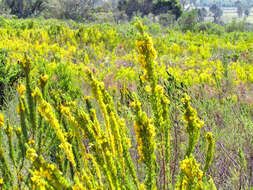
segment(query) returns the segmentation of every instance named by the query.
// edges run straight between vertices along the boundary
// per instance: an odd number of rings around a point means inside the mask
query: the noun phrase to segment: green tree
[[[218,23],[220,19],[223,14],[223,11],[219,8],[221,7],[219,7],[215,4],[214,4],[209,8],[210,12],[214,13],[213,14],[214,19],[214,23]]]
[[[153,4],[152,13],[156,15],[162,14],[164,13],[168,13],[168,11],[169,11],[178,18],[182,15],[182,8],[178,0],[171,0],[167,1],[159,0],[158,2]]]
[[[198,19],[198,14],[196,10],[192,10],[190,11],[184,12],[182,16],[180,17],[179,21],[179,25],[180,25],[183,32],[188,31],[186,30],[194,31],[196,27]]]
[[[91,9],[93,9],[95,1],[96,0],[58,0],[56,10],[57,11],[59,12],[59,17],[64,19],[68,19],[79,20],[79,19],[87,17],[87,16],[90,12]]]
[[[120,0],[118,4],[118,8],[120,11],[124,11],[129,18],[133,18],[131,17],[140,10],[141,10],[141,4],[136,0]]]
[[[251,9],[249,6],[247,9],[245,9],[244,13],[246,17],[249,17]]]
[[[34,14],[38,13],[42,11],[46,8],[47,0],[4,0],[2,3],[7,6],[10,10],[10,13],[19,17],[20,18],[25,18]]]
[[[168,13],[169,11],[178,18],[181,16],[182,12],[182,8],[178,0],[160,0],[156,1],[152,0],[144,0],[141,2],[140,2],[137,0],[120,0],[118,4],[118,9],[121,11],[125,11],[125,12],[128,16],[130,19],[132,17],[134,13],[140,12],[142,16],[147,15],[150,13],[153,13],[154,15],[165,14],[163,13]]]
[[[200,8],[202,9],[197,9],[198,16],[198,20],[199,22],[203,22],[205,19],[206,16],[207,18],[208,13],[206,9],[204,8]]]
[[[236,1],[235,3],[237,10],[238,17],[241,18],[243,16],[244,10],[244,6],[242,2],[240,1]]]

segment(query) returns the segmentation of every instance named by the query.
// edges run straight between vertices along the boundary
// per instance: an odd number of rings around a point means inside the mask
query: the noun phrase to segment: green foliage
[[[13,88],[18,80],[22,75],[20,72],[20,69],[15,65],[10,64],[7,59],[9,50],[4,48],[1,48],[0,51],[0,103],[1,107],[3,105],[5,101],[5,97],[10,90],[12,88]]]
[[[198,19],[198,15],[196,10],[190,10],[192,11],[184,12],[183,14],[178,21],[179,25],[179,26],[183,32],[186,32],[187,30],[191,31],[195,31],[196,29],[196,27]]]
[[[155,15],[166,14],[168,13],[168,11],[173,15],[174,15],[176,19],[180,17],[182,13],[183,12],[180,4],[178,0],[158,1],[146,0],[142,2],[141,2],[134,0],[122,0],[118,2],[118,7],[120,11],[125,11],[129,18],[132,18],[134,14],[139,13],[137,12],[141,13],[142,16],[147,15],[151,13]]]
[[[172,25],[175,21],[175,16],[173,14],[169,13],[163,13],[165,14],[160,14],[159,17],[159,23],[164,26],[168,26]]]
[[[2,0],[4,1],[0,3],[2,3],[8,7],[11,10],[10,13],[11,14],[18,16],[20,18],[25,18],[32,15],[36,13],[38,13],[42,11],[47,7],[45,7],[46,1],[44,0],[37,0],[33,1],[23,0]]]
[[[219,5],[216,4],[212,4],[214,5],[210,6],[209,10],[213,13],[214,21],[214,23],[218,23],[220,18],[223,14],[223,12],[221,8],[217,6]]]
[[[221,35],[225,33],[225,27],[222,26],[218,24],[207,22],[203,22],[198,24],[197,25],[197,30],[200,32],[205,32],[209,34],[212,34]]]
[[[208,15],[208,11],[204,8],[200,8],[202,9],[197,9],[198,15],[198,20],[199,22],[203,22],[204,21],[206,16]]]
[[[243,21],[237,21],[237,19],[235,18],[233,18],[232,22],[226,25],[225,30],[226,28],[226,32],[234,32],[238,31],[236,32],[241,32],[245,31],[246,27],[245,22]]]

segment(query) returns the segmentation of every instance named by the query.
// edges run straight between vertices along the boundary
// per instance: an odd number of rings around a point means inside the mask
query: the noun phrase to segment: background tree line
[[[189,30],[195,30],[196,25],[208,21],[209,23],[212,16],[212,21],[216,24],[224,25],[225,24],[222,19],[223,13],[223,6],[228,4],[234,6],[238,14],[238,18],[247,17],[250,15],[251,8],[253,0],[226,0],[222,1],[218,0],[214,1],[215,0],[0,0],[0,14],[10,15],[14,15],[19,18],[28,18],[40,16],[46,18],[69,19],[80,21],[84,21],[91,22],[95,21],[104,22],[111,22],[130,21],[134,16],[143,17],[147,17],[153,21],[157,21],[163,25],[170,25],[175,23],[179,25],[184,31]]]
[[[166,13],[170,10],[177,18],[182,14],[181,6],[178,0],[166,0],[168,1],[160,0],[157,1],[149,0],[140,1],[136,0],[120,0],[119,2],[115,1],[109,1],[87,0],[1,0],[1,12],[7,12],[12,15],[15,15],[20,18],[25,18],[42,14],[47,15],[58,18],[71,19],[75,19],[88,17],[92,12],[100,10],[101,11],[107,10],[109,9],[113,11],[123,11],[130,19],[136,12],[141,13],[141,15],[147,15],[150,13],[157,15],[162,13]]]

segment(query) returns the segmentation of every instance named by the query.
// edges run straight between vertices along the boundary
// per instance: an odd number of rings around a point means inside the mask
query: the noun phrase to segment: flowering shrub
[[[242,56],[235,62],[224,63],[225,58],[221,57],[213,58],[213,54],[220,48],[226,49],[230,53],[236,52],[242,54],[249,50],[250,45],[242,40],[250,38],[247,33],[232,42],[212,36],[208,38],[203,34],[195,34],[189,32],[184,35],[170,31],[169,36],[151,38],[142,22],[137,22],[133,30],[134,34],[129,36],[122,35],[117,29],[107,25],[101,26],[77,26],[73,27],[60,25],[43,26],[36,29],[22,29],[18,26],[14,29],[12,25],[0,29],[0,46],[8,46],[11,52],[7,58],[9,63],[21,69],[22,76],[16,85],[18,94],[17,115],[19,120],[15,123],[6,115],[0,114],[0,188],[9,189],[145,189],[216,189],[212,176],[212,163],[215,158],[215,142],[213,133],[208,132],[210,123],[198,115],[195,102],[185,93],[182,100],[176,99],[182,95],[173,87],[191,93],[187,88],[215,88],[224,89],[230,82],[228,76],[233,74],[232,85],[252,85],[252,67],[246,63],[249,59]],[[178,143],[177,134],[183,122],[186,127],[179,132],[182,138]],[[164,83],[169,74],[171,78],[169,86]],[[230,103],[234,105],[239,101],[236,96]],[[178,150],[182,150],[182,156],[173,154]],[[133,44],[132,38],[136,40],[136,51]],[[202,148],[203,142],[207,144],[206,148]],[[247,170],[242,166],[241,172]],[[236,44],[240,39],[242,44]],[[224,36],[229,39],[231,35]],[[201,138],[203,133],[206,138]]]

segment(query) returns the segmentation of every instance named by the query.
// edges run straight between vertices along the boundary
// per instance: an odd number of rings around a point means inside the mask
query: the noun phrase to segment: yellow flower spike
[[[33,161],[39,156],[37,155],[35,150],[31,148],[28,148],[26,152],[26,157],[30,159],[32,161]]]
[[[42,81],[46,83],[49,78],[49,75],[46,74],[41,76]]]
[[[204,171],[206,174],[206,172],[210,166],[213,160],[214,152],[215,145],[215,141],[211,132],[209,132],[206,134],[206,138],[208,142],[208,146],[207,148],[206,155],[205,164]]]
[[[44,100],[40,91],[39,88],[36,88],[33,93],[33,97],[37,99],[39,104],[38,109],[38,110],[43,118],[44,116],[45,118],[51,125],[55,131],[57,136],[61,142],[61,146],[63,149],[68,159],[76,170],[76,165],[73,153],[71,144],[68,143],[64,135],[58,120],[57,120],[52,107],[49,103]]]
[[[35,140],[34,139],[30,139],[28,142],[29,145],[34,145],[35,144]]]
[[[19,128],[16,128],[16,131],[19,133],[21,133],[21,127],[17,127]]]
[[[199,163],[198,165],[194,157],[190,156],[191,157],[185,157],[187,158],[180,162],[180,171],[182,176],[182,180],[178,182],[176,190],[177,189],[198,189],[202,190],[203,188],[203,173],[199,168]]]
[[[130,107],[135,107],[135,102],[131,102],[130,105]]]
[[[40,75],[39,82],[38,81],[39,86],[43,87],[41,88],[45,88],[45,87],[49,78],[49,75],[45,74],[46,75]]]
[[[4,125],[4,117],[2,113],[0,111],[0,127],[3,127]]]
[[[141,34],[143,34],[145,30],[145,25],[142,24],[142,22],[138,21],[134,24],[137,29],[138,29]]]
[[[17,113],[20,115],[21,111],[21,107],[20,103],[19,103],[16,108]]]
[[[188,183],[187,180],[184,179],[182,183],[183,187],[186,187]]]
[[[61,143],[58,147],[61,149],[64,149],[63,143],[62,145]]]
[[[156,147],[155,136],[155,128],[151,123],[145,112],[142,111],[140,102],[135,102],[134,105],[135,114],[134,127],[136,137],[138,144],[139,162],[144,162],[144,163],[148,169],[149,173],[147,175],[146,182],[145,184],[151,187],[155,187],[155,182],[154,177],[155,173],[154,171],[156,160],[155,151]]]
[[[39,88],[37,86],[31,95],[33,95],[31,96],[35,98],[36,97],[41,98],[42,96]]]
[[[22,65],[25,69],[26,65],[26,56],[24,56],[21,62]]]
[[[169,105],[170,104],[170,100],[168,98],[164,98],[164,100],[163,100],[165,104]]]
[[[148,84],[146,87],[145,85],[145,89],[147,92],[151,92],[151,88]]]
[[[22,66],[25,71],[29,73],[31,70],[32,64],[30,58],[26,55],[25,55],[22,60],[21,63]]]
[[[71,102],[67,102],[66,105],[73,107],[71,108],[76,108],[77,103],[74,101],[69,101]]]
[[[85,96],[82,98],[84,101],[89,100],[94,98],[91,96]]]
[[[146,87],[146,90],[151,92],[151,101],[152,109],[154,117],[154,126],[150,124],[150,121],[147,121],[149,126],[152,126],[149,132],[150,132],[148,136],[152,139],[155,137],[154,132],[156,132],[157,138],[163,142],[159,143],[158,151],[161,153],[163,150],[165,153],[163,160],[166,165],[166,170],[164,175],[169,176],[169,169],[170,141],[170,135],[169,128],[170,124],[169,111],[168,107],[169,101],[165,96],[163,87],[160,85],[158,85],[158,74],[159,76],[158,64],[156,60],[157,56],[157,53],[153,46],[153,42],[151,37],[145,32],[145,28],[141,22],[137,22],[135,25],[139,32],[136,44],[137,49],[138,53],[138,60],[142,70],[143,70],[143,74],[140,78],[142,82],[147,82],[150,87]],[[145,183],[147,185],[147,189],[151,187],[149,185],[153,183],[149,178]],[[137,113],[141,108],[136,106],[135,108]],[[142,144],[140,144],[139,150],[142,151]],[[166,181],[170,180],[167,177]],[[155,145],[151,148],[155,148]],[[139,128],[136,133],[140,130]],[[147,146],[145,141],[145,146]],[[146,159],[144,155],[144,160]]]
[[[26,90],[25,86],[22,84],[18,86],[17,89],[18,92],[22,99],[23,98],[25,97],[24,94],[24,93]]]
[[[142,183],[140,186],[140,190],[146,190],[145,185]]]
[[[204,124],[204,122],[203,121],[199,121],[199,125],[201,128]]]
[[[184,94],[184,98],[182,98],[183,105],[185,110],[184,113],[183,119],[185,123],[186,132],[188,133],[188,146],[187,150],[186,155],[187,156],[189,157],[193,151],[195,146],[198,141],[200,134],[200,130],[201,128],[204,124],[204,122],[200,120],[197,116],[197,111],[192,106],[191,108],[190,97],[186,94]]]
[[[127,147],[131,148],[132,144],[131,146],[131,139],[130,138],[126,138],[126,141]]]
[[[206,138],[209,142],[213,140],[213,137],[211,132],[209,132],[206,134]]]
[[[161,85],[157,85],[155,89],[156,92],[160,94],[163,94],[164,91],[162,86]]]

